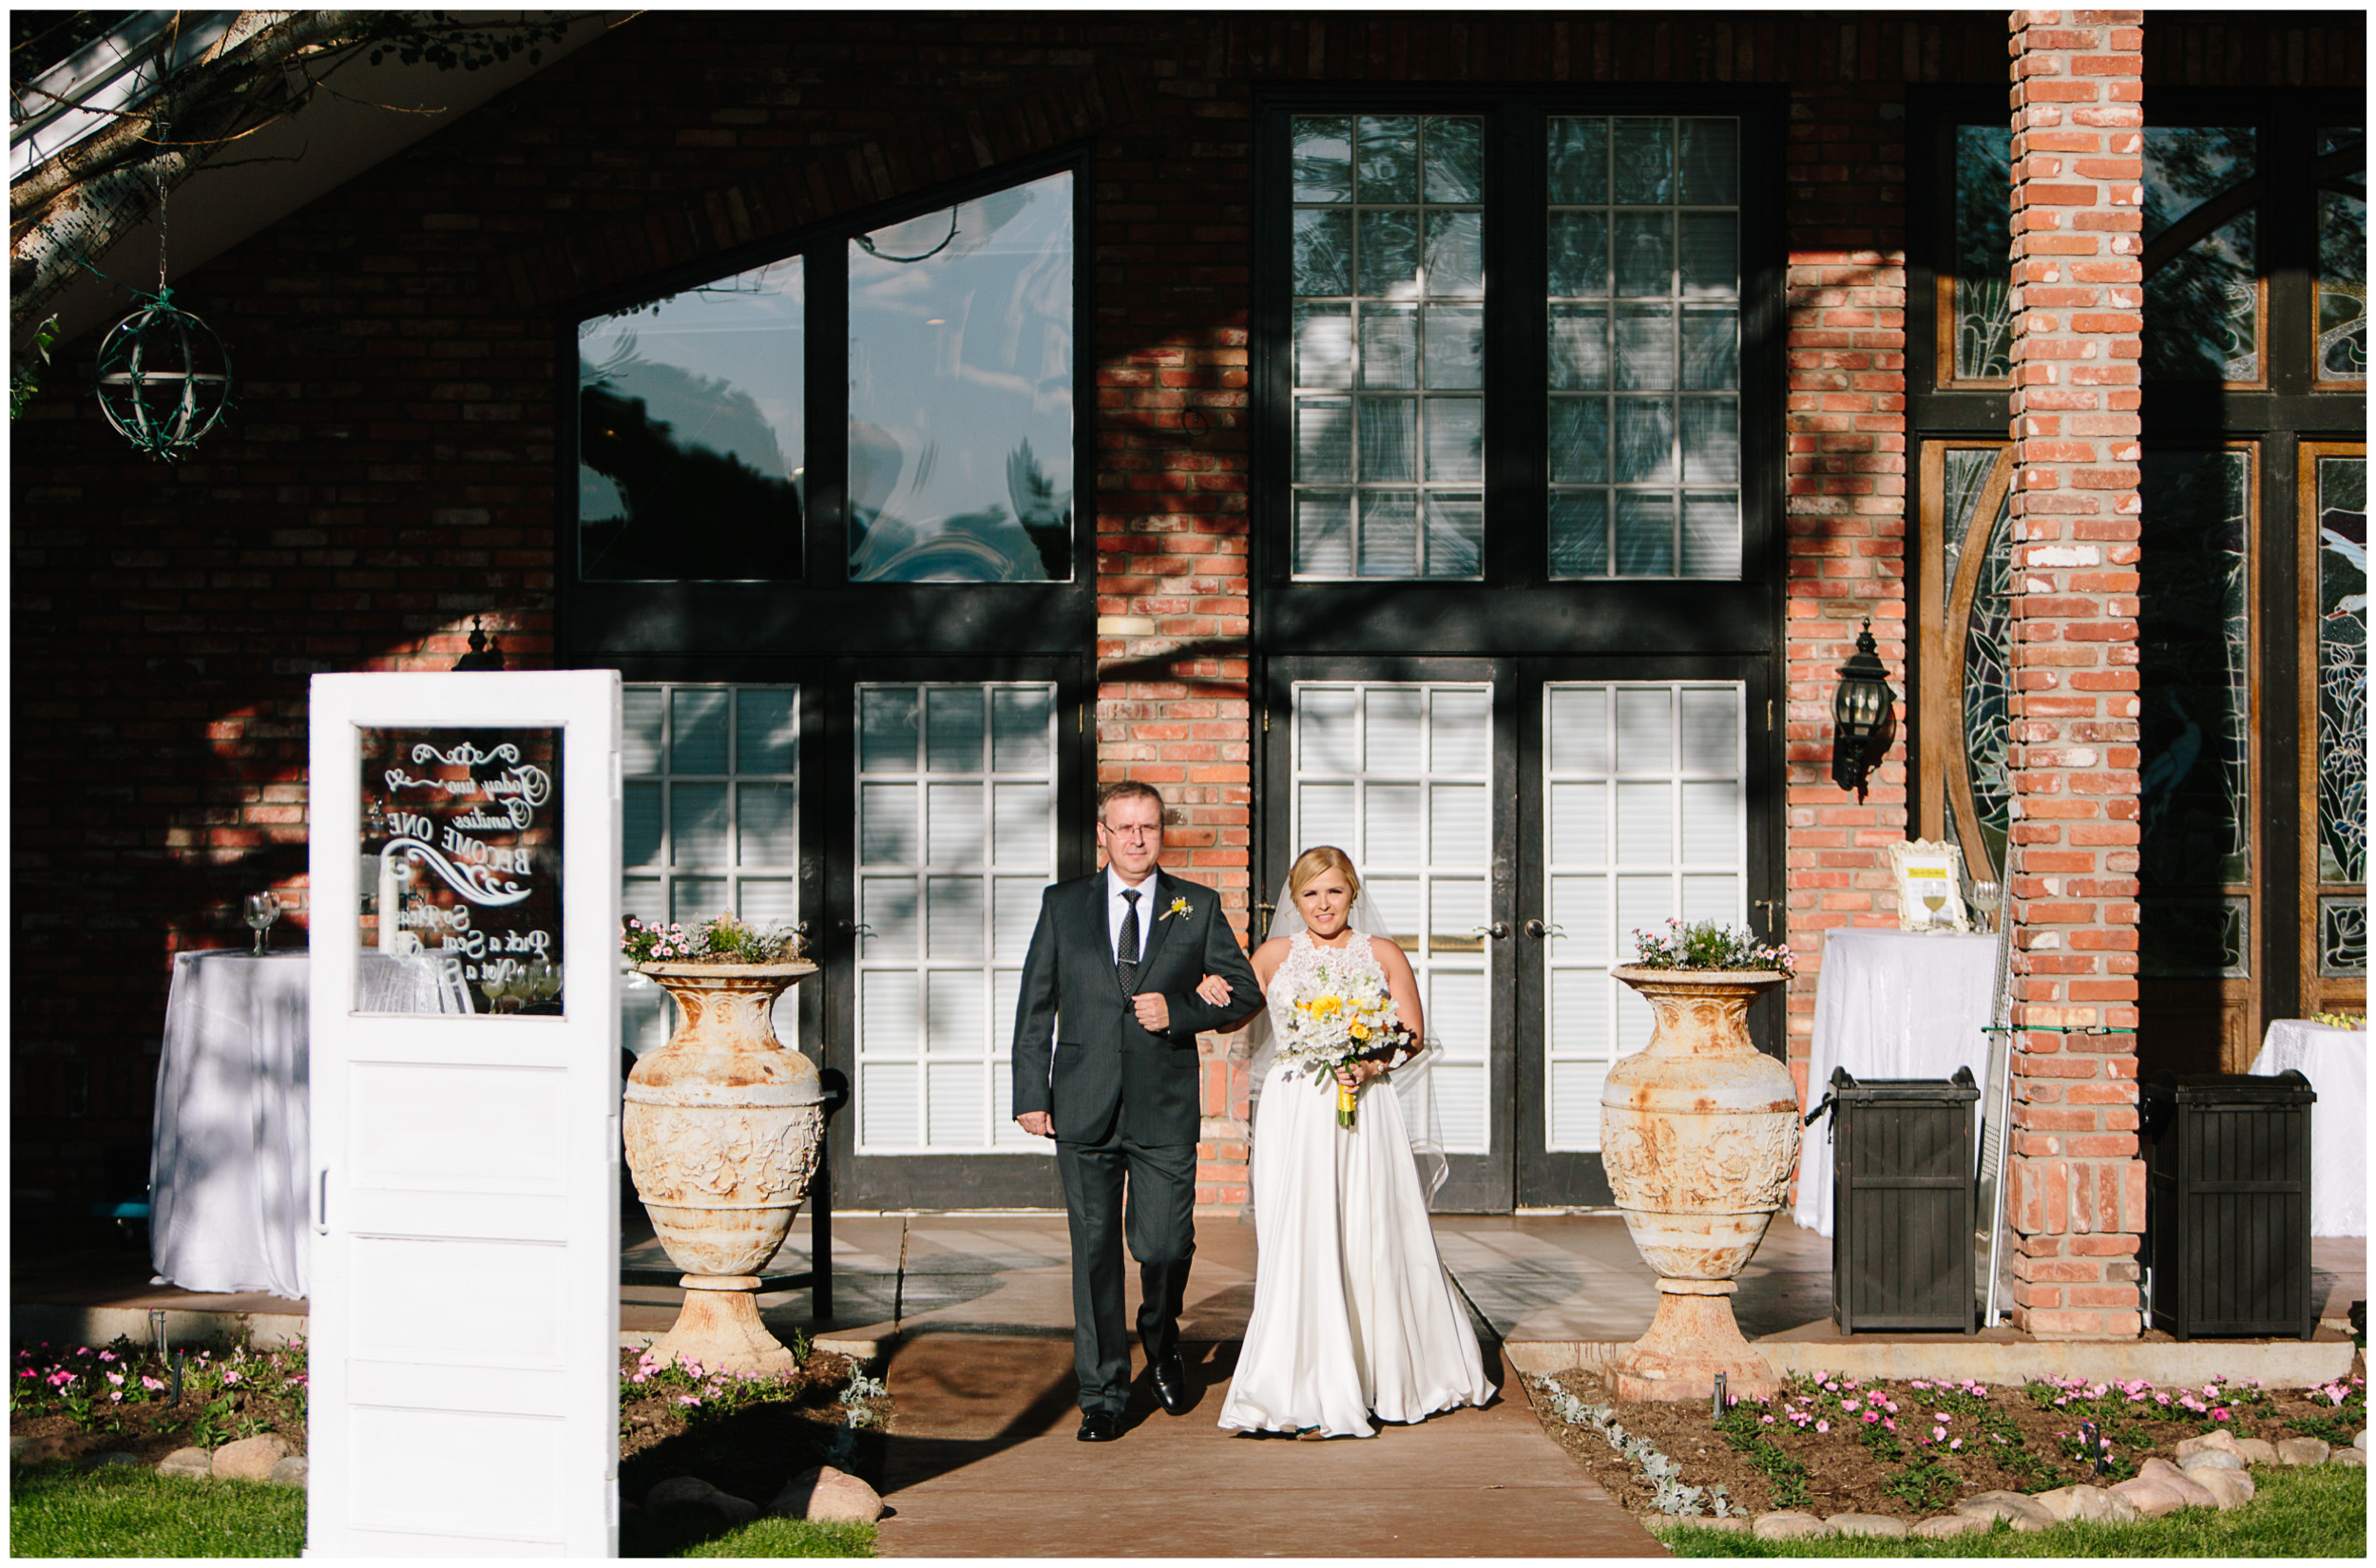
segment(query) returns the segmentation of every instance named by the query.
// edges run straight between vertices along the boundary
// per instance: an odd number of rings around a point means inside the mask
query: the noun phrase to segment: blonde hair
[[[1293,863],[1288,879],[1291,898],[1297,897],[1311,881],[1324,870],[1335,870],[1345,877],[1349,897],[1358,897],[1360,890],[1360,878],[1350,856],[1337,847],[1322,845],[1307,850]]]

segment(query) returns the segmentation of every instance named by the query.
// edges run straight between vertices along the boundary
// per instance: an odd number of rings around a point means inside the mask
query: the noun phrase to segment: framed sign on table
[[[1968,931],[1972,928],[1961,895],[1962,857],[1959,847],[1944,842],[1914,840],[1890,845],[1890,858],[1898,898],[1900,928],[1911,931]]]

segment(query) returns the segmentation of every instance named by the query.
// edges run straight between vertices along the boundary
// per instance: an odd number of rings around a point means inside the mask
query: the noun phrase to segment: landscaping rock
[[[274,1484],[293,1486],[301,1489],[308,1485],[309,1466],[306,1456],[291,1455],[278,1462],[266,1479]]]
[[[2274,1465],[2278,1462],[2274,1445],[2266,1440],[2255,1438],[2236,1439],[2236,1451],[2250,1464]]]
[[[2369,1433],[2366,1427],[2354,1437],[2353,1446],[2364,1453],[2367,1451],[2369,1446]]]
[[[2131,1501],[2104,1488],[2079,1484],[2063,1487],[2036,1495],[2034,1500],[2059,1520],[2079,1520],[2087,1522],[2127,1522],[2138,1517],[2138,1510]]]
[[[2183,1467],[2190,1457],[2208,1450],[2217,1450],[2235,1455],[2239,1450],[2239,1444],[2231,1431],[2221,1429],[2182,1440],[2175,1446],[2175,1452],[2178,1463]]]
[[[2002,1490],[1991,1490],[1962,1501],[1954,1505],[1955,1511],[1974,1514],[1984,1519],[2005,1518],[2015,1530],[2026,1533],[2041,1530],[2057,1521],[2054,1516],[2034,1499],[2022,1494]]]
[[[90,1461],[88,1465],[91,1469],[130,1466],[144,1467],[144,1462],[128,1452],[112,1451]]]
[[[2247,1468],[2246,1462],[2240,1454],[2232,1450],[2212,1448],[2181,1456],[2179,1463],[2180,1468],[2190,1473],[2210,1470],[2239,1472]]]
[[[2347,1467],[2365,1467],[2366,1457],[2365,1451],[2354,1446],[2336,1450],[2330,1456],[2329,1463],[2342,1464]]]
[[[1813,1514],[1798,1510],[1778,1510],[1756,1517],[1753,1526],[1753,1535],[1759,1540],[1773,1540],[1828,1537],[1835,1533],[1826,1521]]]
[[[228,1443],[215,1451],[211,1473],[215,1479],[259,1482],[268,1481],[272,1468],[291,1452],[288,1439],[270,1433]]]
[[[68,1454],[67,1444],[62,1437],[53,1434],[37,1437],[11,1437],[11,1460],[24,1464],[38,1464],[67,1458]]]
[[[2148,1519],[2160,1518],[2188,1504],[2173,1488],[2151,1480],[2133,1478],[2115,1484],[2109,1489],[2113,1494],[2129,1501],[2140,1517]]]
[[[1696,1528],[1720,1531],[1748,1532],[1752,1527],[1752,1520],[1745,1518],[1727,1516],[1704,1518],[1692,1517],[1676,1519],[1674,1522],[1690,1525]]]
[[[2138,1479],[2153,1481],[2177,1493],[2185,1506],[2215,1506],[2215,1501],[2208,1488],[2198,1483],[2187,1473],[2164,1459],[2156,1457],[2147,1460],[2139,1468]]]
[[[156,1467],[159,1475],[189,1477],[202,1479],[210,1477],[214,1459],[206,1450],[196,1447],[182,1447],[167,1455]]]
[[[2283,1439],[2275,1444],[2278,1463],[2291,1466],[2324,1463],[2330,1456],[2331,1446],[2322,1440],[2306,1437]]]
[[[1906,1538],[1910,1532],[1906,1520],[1893,1517],[1852,1512],[1848,1512],[1829,1517],[1825,1521],[1839,1535],[1856,1537]]]
[[[749,1522],[759,1516],[760,1510],[757,1503],[726,1492],[715,1489],[700,1501],[719,1514],[731,1526]]]
[[[697,1477],[686,1476],[669,1478],[655,1484],[646,1495],[643,1506],[656,1512],[675,1506],[699,1503],[718,1490],[711,1482]]]
[[[2216,1506],[2223,1511],[2231,1510],[2251,1500],[2255,1489],[2250,1476],[2243,1471],[2210,1468],[2199,1468],[2189,1472],[2190,1476],[2213,1495]]]
[[[1977,1512],[1955,1512],[1932,1517],[1920,1521],[1911,1528],[1909,1534],[1913,1539],[1933,1539],[1986,1533],[1991,1527],[1991,1518]]]
[[[769,1504],[766,1512],[775,1517],[853,1522],[872,1522],[882,1517],[883,1505],[879,1495],[864,1481],[829,1465],[808,1468],[793,1478]]]

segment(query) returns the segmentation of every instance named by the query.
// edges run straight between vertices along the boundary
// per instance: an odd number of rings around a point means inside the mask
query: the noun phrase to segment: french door
[[[1751,925],[1762,939],[1773,929],[1775,742],[1769,725],[1770,679],[1756,660],[1285,659],[1272,661],[1267,688],[1261,896],[1274,899],[1296,854],[1330,842],[1354,855],[1380,913],[1413,962],[1430,1036],[1444,1050],[1434,1073],[1437,1128],[1451,1172],[1437,1207],[1470,1212],[1605,1204],[1610,1198],[1599,1154],[1599,1096],[1609,1065],[1648,1043],[1648,1010],[1608,972],[1632,955],[1631,933],[1677,918]],[[1762,1049],[1782,1054],[1782,1009],[1776,1001],[1752,1018]]]

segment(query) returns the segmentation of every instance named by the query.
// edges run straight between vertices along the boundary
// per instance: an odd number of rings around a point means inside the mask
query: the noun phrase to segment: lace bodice
[[[1382,988],[1388,984],[1369,938],[1356,932],[1356,939],[1342,949],[1322,948],[1314,943],[1309,929],[1299,929],[1291,934],[1289,950],[1265,993],[1271,1023],[1281,1039],[1292,1038],[1291,1000],[1300,984],[1327,967],[1343,974],[1372,977]]]

